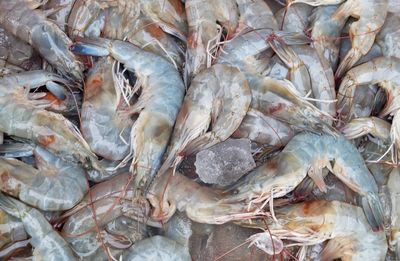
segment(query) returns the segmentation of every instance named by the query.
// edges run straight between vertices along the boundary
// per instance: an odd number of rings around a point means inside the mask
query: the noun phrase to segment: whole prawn
[[[0,6],[0,23],[2,27],[17,37],[33,46],[40,54],[45,59],[52,65],[62,74],[69,77],[73,80],[77,81],[81,81],[83,77],[82,71],[83,69],[81,64],[69,49],[72,44],[72,42],[58,26],[47,20],[43,13],[38,10],[33,10],[32,5],[33,1],[18,0],[16,1],[1,1]]]
[[[229,138],[238,127],[246,114],[251,101],[251,95],[249,87],[243,74],[237,69],[230,66],[217,64],[203,71],[194,78],[180,110],[178,114],[171,140],[171,144],[168,150],[166,158],[159,171],[161,175],[172,165],[175,169],[185,156],[199,151],[205,149]],[[211,127],[211,131],[207,131]]]
[[[21,161],[14,159],[0,158],[0,167],[1,177],[5,180],[1,184],[0,188],[3,192],[11,195],[30,205],[38,208],[42,210],[49,210],[53,211],[70,209],[78,203],[83,197],[87,191],[87,187],[85,175],[83,168],[63,161],[44,149],[37,146],[34,151],[37,160],[38,170],[29,165]]]
[[[133,150],[133,159],[130,171],[136,176],[135,181],[135,187],[145,189],[156,173],[161,163],[162,157],[166,149],[176,118],[177,114],[182,102],[185,90],[184,84],[178,72],[173,65],[161,57],[143,50],[129,43],[115,40],[115,41],[104,39],[96,39],[75,44],[73,48],[75,52],[88,55],[103,56],[111,55],[117,60],[124,64],[125,68],[135,73],[142,86],[142,93],[135,105],[130,108],[131,113],[139,115],[132,128],[131,133],[131,150]]]
[[[336,201],[328,201],[320,200],[291,205],[280,208],[276,210],[275,222],[271,220],[268,225],[268,231],[252,235],[249,239],[253,244],[263,249],[271,249],[271,236],[278,247],[284,245],[280,240],[289,240],[293,243],[288,243],[285,247],[296,246],[305,246],[318,244],[323,242],[329,240],[322,251],[321,256],[321,260],[333,260],[339,258],[343,260],[385,260],[387,249],[387,245],[384,231],[376,232],[372,231],[367,221],[363,216],[362,209],[356,206]],[[261,228],[265,231],[265,226],[260,225],[255,222],[252,224],[245,224],[245,226]]]
[[[358,60],[370,50],[375,40],[375,37],[383,25],[387,15],[388,1],[386,0],[348,0],[340,6],[332,16],[333,20],[338,21],[345,20],[351,16],[358,18],[358,20],[351,25],[349,34],[352,43],[352,47],[340,63],[334,75],[338,78],[342,77]]]

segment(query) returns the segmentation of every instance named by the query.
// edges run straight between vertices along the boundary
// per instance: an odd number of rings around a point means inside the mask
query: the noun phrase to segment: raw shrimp
[[[325,58],[329,63],[333,71],[336,71],[339,55],[340,42],[340,37],[341,31],[345,24],[346,20],[344,19],[336,20],[331,18],[338,8],[335,4],[331,6],[322,6],[315,8],[311,17],[310,16],[312,32],[311,33],[311,37],[313,41],[312,45],[316,50],[321,58],[321,59]]]
[[[77,0],[74,5],[68,20],[70,31],[70,35],[84,37],[99,37],[101,36],[118,40],[125,40],[140,47],[144,50],[149,51],[162,56],[174,63],[180,68],[183,62],[183,50],[175,40],[169,36],[156,24],[153,21],[140,11],[140,3],[137,1],[118,0],[113,2],[101,0],[93,0],[87,1],[81,0]]]
[[[368,117],[364,118],[357,118],[352,120],[344,126],[341,130],[344,136],[349,139],[354,139],[365,135],[370,134],[386,142],[390,141],[390,134],[391,124],[386,121],[376,117]]]
[[[0,27],[0,59],[7,62],[19,67],[27,70],[36,69],[40,69],[40,58],[38,58],[36,53],[30,45],[20,40]]]
[[[244,75],[236,68],[226,65],[217,64],[203,71],[194,78],[177,117],[167,156],[159,171],[160,176],[172,165],[175,169],[186,155],[189,155],[212,146],[230,137],[234,131],[238,128],[248,109],[251,102],[251,93],[247,82]],[[211,127],[210,131],[207,130]]]
[[[91,188],[91,195],[87,194],[80,204],[63,215],[63,217],[69,216],[62,230],[64,237],[71,245],[76,254],[82,257],[87,257],[93,255],[101,246],[96,237],[96,223],[101,230],[110,222],[121,216],[125,216],[141,222],[146,223],[149,207],[147,202],[139,199],[132,202],[131,198],[135,195],[130,185],[130,177],[127,173],[123,175],[119,175],[107,181],[97,184]],[[159,227],[161,225],[155,222],[149,223]],[[95,217],[93,217],[91,204],[95,211]],[[93,219],[96,218],[97,222]]]
[[[398,147],[400,144],[399,131],[400,129],[397,125],[400,121],[398,121],[399,102],[400,70],[400,59],[393,57],[379,57],[351,69],[343,79],[340,85],[337,98],[338,98],[338,111],[343,121],[347,121],[352,118],[352,111],[354,92],[356,87],[371,84],[377,84],[386,91],[387,97],[387,102],[384,109],[380,112],[380,116],[385,116],[390,114],[394,115],[391,130],[391,139]]]
[[[88,73],[85,84],[84,95],[84,100],[82,105],[81,128],[82,134],[92,150],[98,155],[110,160],[122,160],[129,153],[130,141],[129,133],[133,122],[128,114],[123,114],[122,109],[119,113],[119,109],[122,97],[119,88],[115,88],[115,83],[113,77],[114,70],[113,65],[113,60],[108,57],[99,59]]]
[[[361,208],[356,206],[336,201],[325,201],[321,200],[286,206],[276,210],[276,218],[277,222],[272,222],[268,224],[269,230],[262,233],[255,234],[249,238],[255,246],[267,246],[271,249],[271,235],[277,242],[281,239],[293,241],[285,247],[294,246],[301,246],[314,245],[329,240],[321,254],[321,260],[332,260],[337,259],[358,261],[367,260],[384,260],[387,252],[387,245],[384,231],[375,232],[371,230]]]
[[[177,0],[140,0],[141,7],[144,13],[148,16],[165,31],[183,40],[186,40],[187,32],[187,22],[186,17],[185,8],[181,1]]]
[[[68,244],[53,228],[39,211],[24,204],[16,199],[0,194],[0,208],[7,212],[9,214],[20,219],[24,225],[26,231],[31,237],[30,244],[34,247],[33,256],[33,260],[65,260],[67,261],[76,260],[74,255]]]
[[[373,177],[365,165],[364,161],[357,149],[343,137],[335,137],[327,135],[317,135],[309,133],[303,133],[295,136],[278,156],[250,173],[240,182],[230,188],[228,195],[224,197],[221,203],[230,204],[246,201],[250,203],[258,203],[271,200],[285,195],[294,189],[308,174],[314,181],[321,191],[326,191],[326,186],[323,180],[322,174],[322,170],[326,167],[344,183],[351,189],[361,196],[361,203],[368,221],[375,231],[383,227],[382,207],[378,197],[378,188]]]
[[[251,108],[247,113],[240,125],[237,129],[232,135],[232,137],[237,138],[248,138],[253,141],[257,143],[268,147],[277,148],[285,146],[290,140],[294,135],[294,131],[286,124],[268,116],[263,114],[257,110]]]
[[[26,233],[22,222],[18,219],[8,214],[4,211],[0,209],[0,246],[1,250],[2,248],[10,243],[22,240],[27,239],[28,235]]]
[[[358,20],[351,25],[349,34],[352,42],[352,47],[349,51],[344,59],[340,63],[335,75],[338,78],[345,74],[358,60],[370,50],[375,40],[375,37],[383,25],[387,15],[388,1],[386,0],[348,0],[340,6],[332,16],[331,20],[340,21],[346,20],[351,16],[358,18]]]
[[[330,125],[332,117],[326,113],[319,110],[299,94],[291,82],[286,80],[278,80],[268,77],[258,77],[247,75],[252,93],[252,101],[251,108],[256,109],[265,114],[288,124],[295,130],[306,130],[318,133],[325,132],[336,136],[336,131]]]
[[[305,65],[307,69],[310,76],[313,97],[316,99],[315,102],[317,108],[333,117],[337,116],[336,115],[336,101],[335,103],[336,95],[334,77],[332,69],[326,61],[320,61],[325,58],[320,56],[315,49],[308,46],[293,46],[293,51],[294,50]]]
[[[138,261],[145,260],[169,260],[184,261],[188,261],[192,260],[189,253],[187,249],[175,241],[165,237],[157,235],[139,242],[123,253],[122,260]]]
[[[239,20],[237,5],[231,0],[226,0],[218,1],[218,3],[208,0],[189,0],[185,2],[186,12],[188,20],[188,35],[186,57],[186,62],[184,72],[185,83],[189,85],[191,80],[199,73],[206,68],[210,67],[217,53],[212,50],[216,50],[220,43],[220,39],[225,30],[227,39],[231,38],[237,28]]]
[[[86,142],[79,133],[77,129],[74,125],[61,115],[38,108],[34,103],[28,100],[22,90],[18,90],[6,96],[0,96],[0,104],[2,108],[0,111],[0,131],[15,136],[31,140],[36,143],[43,146],[64,160],[75,162],[77,161],[82,163],[87,167],[96,169],[101,171],[98,161]]]
[[[69,77],[77,81],[81,81],[83,77],[82,72],[82,65],[68,48],[72,45],[72,42],[59,27],[47,20],[43,13],[38,10],[32,10],[26,0],[19,0],[15,1],[1,1],[0,6],[0,23],[2,27],[17,37],[33,46],[40,54],[45,59],[52,65],[62,74]]]
[[[131,107],[131,112],[139,115],[132,128],[131,135],[131,150],[133,150],[133,159],[131,167],[131,171],[135,177],[135,187],[139,189],[145,189],[152,180],[156,173],[161,163],[162,157],[166,149],[176,118],[179,109],[182,103],[185,87],[178,71],[168,62],[161,57],[144,51],[133,45],[122,41],[114,41],[98,38],[100,39],[90,40],[74,45],[74,51],[84,54],[100,56],[112,55],[115,59],[124,64],[125,68],[135,73],[142,86],[142,91],[138,101],[135,105]]]
[[[37,146],[35,153],[38,164],[38,170],[29,165],[19,160],[13,159],[0,158],[0,170],[3,181],[0,189],[4,192],[18,198],[22,201],[28,204],[43,210],[51,210],[53,211],[69,209],[75,206],[83,197],[87,190],[87,185],[84,170],[78,166],[64,162],[47,151]]]

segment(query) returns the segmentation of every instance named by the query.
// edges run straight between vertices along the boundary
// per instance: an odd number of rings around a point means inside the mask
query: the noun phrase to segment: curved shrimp
[[[342,120],[347,121],[352,118],[352,109],[355,89],[359,86],[365,86],[371,84],[377,84],[387,92],[387,102],[384,109],[380,112],[380,116],[385,116],[389,114],[394,114],[391,130],[391,139],[395,142],[397,146],[400,145],[400,140],[398,131],[400,128],[397,126],[398,122],[398,113],[399,105],[398,105],[400,94],[399,95],[400,77],[400,59],[393,57],[379,57],[353,68],[345,75],[340,85],[337,98],[338,98],[338,112],[342,119]]]
[[[0,96],[0,104],[2,108],[0,111],[0,131],[19,137],[31,140],[37,144],[41,145],[66,161],[80,162],[87,167],[96,169],[101,171],[97,158],[93,153],[74,125],[61,115],[38,108],[34,103],[30,101],[25,97],[24,90],[17,90],[12,93],[4,96]]]
[[[3,27],[5,29],[24,41],[27,42],[35,48],[40,54],[46,60],[58,70],[61,74],[69,77],[77,81],[81,81],[83,77],[82,71],[83,69],[82,65],[68,48],[72,45],[72,42],[58,26],[47,20],[43,14],[38,10],[31,10],[25,0],[18,0],[16,1],[2,1],[0,4],[0,23]]]
[[[21,220],[27,233],[31,236],[30,244],[34,247],[33,256],[33,260],[63,260],[67,261],[76,260],[75,256],[65,240],[53,228],[39,211],[24,204],[16,199],[0,194],[0,208],[7,212],[9,214]]]
[[[270,222],[268,231],[256,234],[250,237],[251,241],[258,246],[272,243],[262,240],[265,236],[270,237],[269,232],[277,242],[281,239],[293,241],[288,246],[305,246],[319,244],[329,239],[321,254],[321,260],[332,260],[340,258],[343,260],[384,260],[387,252],[387,245],[384,231],[373,232],[364,217],[361,208],[349,204],[336,201],[325,201],[321,200],[301,203],[287,206],[277,209],[275,213],[277,222]]]
[[[308,174],[314,181],[321,191],[326,191],[326,186],[323,180],[322,174],[322,170],[326,167],[345,184],[352,190],[361,196],[361,203],[368,221],[375,231],[383,227],[382,207],[378,197],[378,187],[373,177],[367,168],[362,157],[355,147],[343,137],[334,137],[327,135],[317,135],[309,133],[303,133],[297,135],[289,142],[281,153],[274,159],[261,166],[247,175],[245,179],[231,188],[229,194],[223,198],[220,202],[226,204],[238,204],[243,201],[251,203],[258,203],[268,201],[285,195],[293,190]],[[334,164],[330,165],[333,160]]]
[[[187,32],[187,18],[184,5],[181,1],[177,0],[140,0],[141,7],[145,14],[147,15],[165,31],[183,40],[186,40]]]
[[[49,210],[53,211],[70,209],[78,203],[83,197],[87,190],[87,185],[84,170],[78,166],[64,162],[47,151],[39,147],[35,148],[35,153],[38,163],[39,169],[36,169],[21,161],[13,159],[0,158],[1,166],[1,176],[4,181],[1,185],[0,189],[4,192],[18,198],[22,201],[28,204],[43,210]]]
[[[105,57],[98,60],[88,74],[85,85],[84,94],[84,100],[82,106],[81,127],[82,135],[88,143],[93,152],[109,160],[121,160],[125,158],[129,152],[130,139],[129,134],[133,122],[128,115],[117,112],[121,101],[121,94],[119,89],[115,87],[113,76],[114,71],[112,58]]]
[[[63,227],[62,233],[66,241],[70,243],[72,248],[79,257],[88,257],[93,255],[101,246],[96,237],[96,222],[99,229],[103,230],[108,223],[122,216],[136,220],[142,223],[146,223],[149,208],[146,201],[136,200],[132,202],[132,198],[135,192],[130,186],[130,174],[119,175],[107,181],[97,184],[90,189],[93,195],[87,194],[81,203],[63,215],[63,217],[69,216]],[[92,205],[94,210],[95,217],[93,216]],[[160,227],[159,223],[153,223]]]
[[[130,108],[131,112],[139,115],[132,128],[131,135],[131,150],[133,150],[133,160],[130,171],[136,176],[135,181],[135,186],[141,189],[145,188],[157,172],[161,162],[162,157],[166,149],[176,118],[177,114],[182,102],[185,90],[184,84],[178,72],[171,63],[156,55],[144,51],[133,45],[126,42],[101,39],[75,44],[73,50],[79,53],[100,56],[112,55],[117,60],[124,64],[125,68],[135,73],[138,79],[142,84],[142,92],[137,103]]]
[[[191,80],[199,73],[206,68],[210,67],[214,58],[214,52],[211,51],[212,47],[218,46],[224,28],[227,32],[227,38],[230,38],[236,30],[239,20],[237,5],[231,0],[226,0],[218,1],[218,3],[208,0],[189,0],[185,2],[186,11],[188,22],[188,35],[186,57],[186,62],[184,70],[184,78],[187,85],[189,85]],[[222,28],[218,24],[219,22],[222,26]]]
[[[118,40],[126,40],[142,48],[143,50],[152,52],[161,56],[177,64],[177,68],[181,66],[183,62],[183,50],[175,40],[164,32],[161,28],[143,13],[141,11],[141,7],[139,1],[133,1],[119,0],[115,1],[95,0],[86,1],[81,0],[77,0],[74,5],[68,20],[69,32],[70,36],[89,37],[105,37]]]
[[[251,108],[247,113],[240,125],[232,135],[233,138],[248,138],[253,141],[261,145],[265,145],[268,147],[275,147],[277,148],[285,146],[290,140],[294,136],[294,132],[292,128],[286,124],[268,116],[263,114],[257,110]]]
[[[159,171],[161,175],[172,165],[175,169],[186,155],[189,155],[212,146],[229,138],[238,127],[246,114],[251,102],[251,95],[249,87],[243,74],[237,69],[230,66],[217,64],[203,71],[194,78],[177,117],[171,140],[171,144],[168,150],[166,158]],[[211,131],[206,131],[211,127]]]
[[[352,47],[341,62],[335,74],[336,78],[339,78],[343,75],[364,55],[370,50],[375,40],[375,37],[383,25],[387,15],[388,1],[386,0],[348,0],[340,6],[332,16],[332,19],[336,21],[341,21],[346,20],[351,16],[358,18],[358,20],[351,25],[349,33],[352,43]]]

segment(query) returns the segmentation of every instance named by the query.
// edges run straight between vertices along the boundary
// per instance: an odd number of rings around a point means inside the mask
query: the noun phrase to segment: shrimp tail
[[[383,211],[377,194],[375,193],[368,193],[368,194],[362,197],[361,200],[361,204],[364,211],[366,217],[369,223],[374,231],[378,231],[383,229]]]
[[[280,38],[274,37],[268,39],[268,42],[273,50],[274,50],[282,61],[286,64],[292,64],[295,62],[300,60],[300,59],[297,55],[293,50],[293,49],[289,47],[287,43]]]
[[[295,32],[275,31],[268,39],[268,40],[273,39],[278,39],[282,42],[288,45],[302,45],[311,43],[312,41],[310,38],[303,34],[301,33]]]
[[[15,199],[11,197],[7,196],[0,192],[0,209],[4,210],[6,212],[10,215],[15,217],[20,218],[20,211],[21,211],[25,210],[26,206],[22,203]]]
[[[212,137],[215,136],[213,132],[208,132],[195,139],[186,146],[182,153],[187,156],[208,148],[222,141],[216,137]]]
[[[355,48],[351,48],[344,58],[341,62],[338,68],[335,73],[335,78],[338,79],[339,79],[361,58],[363,54],[362,55],[361,51]]]
[[[337,237],[330,240],[329,240],[327,244],[321,253],[321,260],[334,260],[343,257],[343,253],[348,252],[344,250],[350,250],[353,246],[354,239],[353,241],[352,238],[341,237]]]
[[[109,47],[111,45],[111,41],[107,39],[90,39],[84,38],[77,42],[71,46],[71,51],[76,54],[79,55],[101,56],[107,56],[110,54]]]

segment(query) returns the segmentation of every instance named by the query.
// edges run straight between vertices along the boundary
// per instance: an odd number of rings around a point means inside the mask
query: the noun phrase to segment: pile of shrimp
[[[267,260],[400,260],[400,0],[49,0],[0,0],[0,260],[247,260],[251,258]],[[203,182],[194,162],[198,154],[228,140],[243,139],[249,141],[255,168],[226,186]],[[228,227],[247,233],[240,244],[229,249],[225,248],[239,237],[224,236]]]

